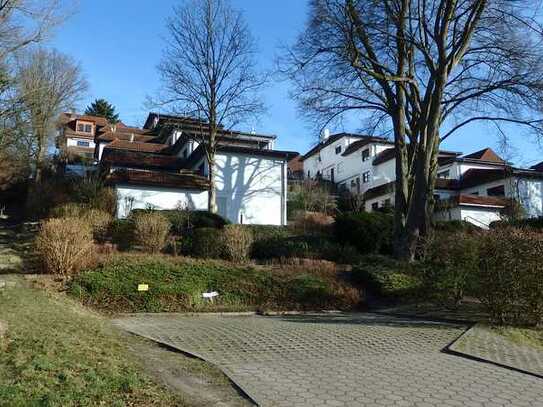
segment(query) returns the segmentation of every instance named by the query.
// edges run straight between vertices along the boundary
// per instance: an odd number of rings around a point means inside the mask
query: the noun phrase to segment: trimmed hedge
[[[335,235],[337,240],[342,243],[351,245],[357,248],[363,254],[392,254],[393,225],[393,216],[387,213],[373,212],[361,212],[359,213],[348,213],[337,215],[335,225]]]

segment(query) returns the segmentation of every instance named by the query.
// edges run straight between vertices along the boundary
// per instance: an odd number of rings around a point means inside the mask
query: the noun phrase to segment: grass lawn
[[[543,351],[543,329],[518,328],[516,327],[494,327],[495,332],[507,338],[512,342],[517,344],[522,345],[533,347]]]
[[[187,405],[182,399],[153,382],[140,371],[140,363],[126,351],[126,339],[109,326],[107,321],[63,297],[55,297],[41,290],[26,288],[14,288],[0,292],[0,321],[7,326],[7,332],[0,340],[0,406],[87,406],[91,405],[118,406],[182,406]]]
[[[358,307],[361,301],[359,290],[341,279],[335,268],[318,263],[312,265],[282,267],[242,265],[219,261],[194,259],[168,256],[132,255],[122,254],[103,259],[101,264],[76,276],[69,287],[69,293],[87,305],[109,312],[186,312],[266,310],[290,310],[352,309]],[[212,302],[202,299],[202,292],[217,291],[220,295]],[[138,284],[147,284],[150,289],[145,292],[138,292]]]

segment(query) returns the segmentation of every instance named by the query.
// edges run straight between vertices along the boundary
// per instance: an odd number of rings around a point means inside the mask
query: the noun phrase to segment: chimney
[[[135,136],[132,132],[130,135],[130,142],[134,142]]]
[[[326,142],[326,141],[330,136],[330,130],[327,128],[325,128],[322,133],[321,136],[321,141],[322,143]]]

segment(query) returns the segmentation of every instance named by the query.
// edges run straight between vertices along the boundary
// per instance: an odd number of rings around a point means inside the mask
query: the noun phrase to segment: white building
[[[172,209],[182,206],[197,210],[208,210],[209,166],[204,149],[196,140],[201,140],[196,133],[201,132],[203,123],[188,118],[160,115],[151,113],[148,118],[144,128],[131,136],[119,128],[97,138],[96,155],[102,167],[109,173],[108,178],[118,193],[118,217],[126,217],[132,209],[151,207],[158,209]],[[287,177],[287,162],[298,153],[274,150],[275,136],[261,135],[222,130],[218,134],[219,144],[215,157],[215,185],[217,192],[218,213],[234,223],[286,225]]]
[[[486,228],[492,221],[499,220],[503,210],[513,198],[522,205],[528,217],[543,216],[543,163],[528,169],[513,168],[490,149],[485,149],[462,157],[461,153],[441,151],[438,158],[439,168],[434,197],[437,203],[436,218],[444,220],[464,220]],[[371,211],[394,204],[395,172],[395,159],[393,143],[386,139],[345,133],[323,137],[320,143],[302,157],[305,176],[311,178],[322,178],[333,182],[341,188],[363,196],[366,211]]]

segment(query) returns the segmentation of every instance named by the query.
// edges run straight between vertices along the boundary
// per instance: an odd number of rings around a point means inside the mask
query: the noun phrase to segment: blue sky
[[[49,42],[50,45],[71,56],[80,63],[90,84],[90,91],[81,102],[82,109],[96,98],[104,98],[113,103],[125,124],[142,125],[148,112],[144,107],[145,97],[158,89],[159,83],[156,67],[160,60],[165,36],[165,24],[174,4],[178,4],[180,0],[81,0],[77,12],[56,31]],[[263,69],[272,69],[280,46],[292,43],[304,26],[307,10],[307,0],[232,0],[234,7],[243,10],[253,34],[257,38],[260,54],[259,63]],[[258,132],[276,134],[278,138],[277,148],[304,152],[318,140],[309,123],[299,116],[295,103],[289,99],[289,83],[275,81],[265,92],[264,96],[268,111],[256,128]],[[492,126],[474,125],[453,136],[444,144],[442,148],[469,153],[485,147],[498,148],[497,132]],[[530,165],[543,160],[543,150],[532,140],[515,127],[509,127],[513,148],[508,157],[518,165]],[[332,132],[341,130],[356,131],[356,123],[351,122],[353,127],[332,129]]]

